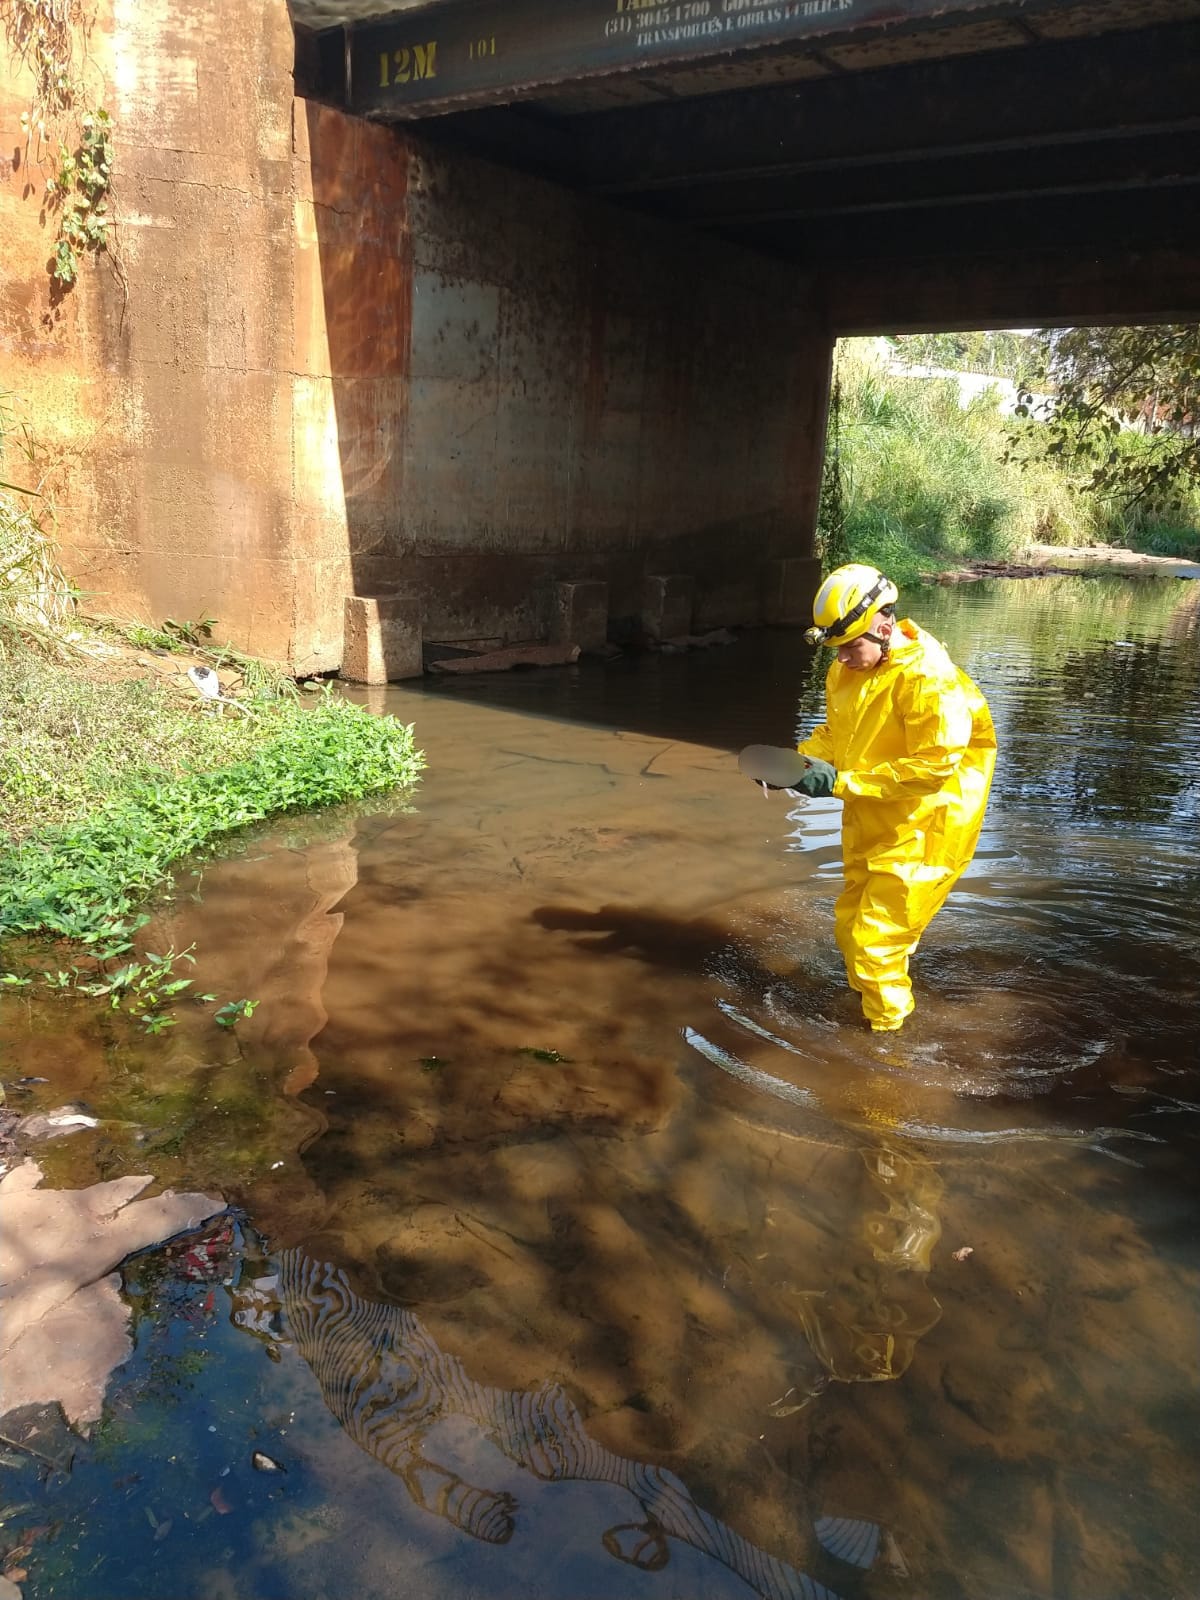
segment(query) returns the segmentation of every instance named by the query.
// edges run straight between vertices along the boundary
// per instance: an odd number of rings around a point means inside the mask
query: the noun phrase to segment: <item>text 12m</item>
[[[386,88],[435,78],[437,74],[437,42],[433,41],[426,44],[380,52],[380,88]]]

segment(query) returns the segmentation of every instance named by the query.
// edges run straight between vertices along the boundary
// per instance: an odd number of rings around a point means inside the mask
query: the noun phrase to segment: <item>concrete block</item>
[[[768,625],[808,627],[812,621],[811,604],[821,579],[820,561],[815,557],[788,557],[769,561],[764,566],[763,618]]]
[[[581,650],[577,643],[511,646],[493,651],[432,662],[432,671],[439,673],[462,674],[489,673],[509,670],[516,667],[545,667],[572,664],[578,660]]]
[[[409,597],[396,594],[347,596],[344,605],[344,643],[340,676],[349,681],[370,684],[378,684],[422,675],[422,631],[419,603]]]
[[[695,588],[694,578],[685,574],[662,576],[648,575],[643,582],[641,621],[646,634],[657,640],[674,639],[688,636],[692,630]]]
[[[599,580],[557,582],[554,586],[550,624],[550,635],[552,642],[578,645],[583,651],[602,651],[607,641],[608,614],[608,584]]]

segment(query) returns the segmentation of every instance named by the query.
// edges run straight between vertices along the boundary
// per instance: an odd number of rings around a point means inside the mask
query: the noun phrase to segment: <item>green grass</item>
[[[1140,520],[1140,524],[1133,533],[1125,536],[1137,540],[1133,547],[1150,554],[1192,561],[1200,561],[1200,518],[1195,528],[1182,529],[1158,517],[1148,516]]]
[[[101,740],[102,757],[81,731],[79,769],[96,801],[84,814],[31,831],[0,846],[0,933],[44,934],[73,939],[103,936],[169,880],[173,865],[239,829],[278,814],[336,804],[414,782],[424,760],[413,748],[412,729],[388,717],[377,718],[327,692],[315,704],[280,703],[264,736],[263,724],[247,721],[238,735],[239,758],[210,770],[185,770],[197,754],[216,755],[210,732],[198,733],[187,712],[177,712],[172,722],[180,739],[157,770],[149,765],[148,752],[171,742],[162,728],[153,740],[148,728],[134,768],[111,767],[107,795],[95,794],[109,750]],[[65,763],[45,774],[47,795],[60,806],[67,802]],[[38,774],[21,762],[28,805]],[[8,776],[0,765],[0,783]]]
[[[1176,513],[1167,514],[1153,506],[1138,506],[1128,509],[1112,503],[1106,504],[1097,520],[1098,536],[1107,543],[1124,545],[1140,552],[1189,560],[1200,560],[1200,504],[1194,492],[1190,501],[1186,501],[1183,515]],[[1138,435],[1121,435],[1117,442],[1118,449],[1127,454],[1146,447],[1144,441]]]
[[[113,798],[114,785],[145,779],[175,778],[241,761],[299,714],[294,702],[268,699],[250,701],[251,716],[212,714],[188,688],[188,698],[157,678],[111,681],[103,656],[55,660],[27,648],[11,650],[0,667],[0,786],[5,798],[0,827],[12,842],[44,827],[87,816]]]

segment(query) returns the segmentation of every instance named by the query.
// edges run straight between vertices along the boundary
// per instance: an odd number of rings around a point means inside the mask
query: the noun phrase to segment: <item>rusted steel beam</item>
[[[897,30],[929,23],[1023,14],[1052,7],[1056,0],[662,0],[460,0],[346,28],[350,62],[346,104],[356,113],[400,120],[466,106],[498,103],[534,91],[640,69],[699,62],[796,43],[860,36],[865,30]]]
[[[1055,41],[971,57],[958,57],[879,71],[591,115],[579,132],[580,177],[596,192],[622,198],[715,178],[777,177],[856,164],[905,163],[948,155],[1110,139],[1152,131],[1196,127],[1200,121],[1200,24],[1190,23],[1084,40]]]

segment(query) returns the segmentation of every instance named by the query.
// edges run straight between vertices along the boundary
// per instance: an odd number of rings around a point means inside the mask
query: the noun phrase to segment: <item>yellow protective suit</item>
[[[842,834],[845,887],[835,906],[836,933],[851,987],[861,994],[864,1014],[875,1031],[898,1029],[913,1008],[908,962],[924,931],[972,857],[978,841],[996,758],[996,734],[984,696],[937,640],[906,619],[896,624],[888,657],[870,670],[855,670],[833,661],[826,682],[826,722],[798,747],[803,754],[831,763],[839,773],[832,793],[844,802]]]

